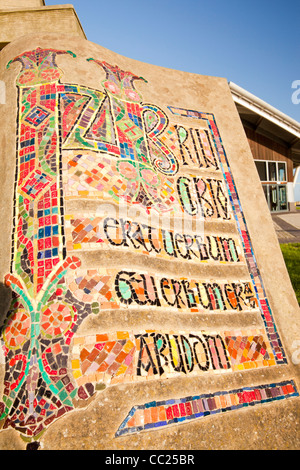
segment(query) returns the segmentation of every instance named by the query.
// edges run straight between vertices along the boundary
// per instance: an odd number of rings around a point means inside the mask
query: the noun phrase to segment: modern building
[[[300,123],[291,118],[257,97],[230,81],[229,86],[244,128],[263,188],[268,205],[271,212],[291,211],[295,210],[296,204],[299,201],[297,191],[297,177],[299,170],[297,170],[300,164]]]
[[[297,193],[296,181],[298,176],[300,182],[300,123],[292,119],[267,103],[233,83],[229,82],[230,89],[246,133],[262,184],[269,208],[271,212],[279,212],[294,211],[297,203],[300,199],[300,188]],[[45,0],[0,0],[0,50],[12,41],[25,34],[47,32],[45,25],[49,24],[49,32],[69,34],[75,36],[79,36],[86,39],[85,33],[73,5],[65,5],[45,6]]]

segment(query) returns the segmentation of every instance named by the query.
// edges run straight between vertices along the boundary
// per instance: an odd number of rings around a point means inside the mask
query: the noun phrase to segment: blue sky
[[[291,84],[298,79],[297,87],[300,91],[300,0],[287,0],[283,1],[271,0],[205,0],[113,0],[109,1],[97,0],[74,0],[69,2],[74,5],[87,37],[91,41],[127,57],[152,64],[199,74],[224,77],[249,91],[291,117],[300,122],[300,93]],[[46,5],[56,5],[64,2],[51,0],[45,0]],[[293,92],[296,97],[299,104],[293,104],[292,99]]]

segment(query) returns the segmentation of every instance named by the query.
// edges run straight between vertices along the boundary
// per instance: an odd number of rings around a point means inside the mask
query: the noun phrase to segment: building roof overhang
[[[229,85],[233,99],[235,103],[242,122],[247,127],[249,127],[259,133],[287,147],[290,153],[290,157],[293,161],[295,166],[300,165],[300,123],[286,115],[264,101],[232,82],[229,82]]]

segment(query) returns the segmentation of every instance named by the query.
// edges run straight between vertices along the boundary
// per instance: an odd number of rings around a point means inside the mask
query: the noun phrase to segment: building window
[[[278,180],[281,182],[287,181],[286,172],[286,163],[280,162],[278,162]]]
[[[255,161],[255,162],[257,169],[261,181],[267,181],[267,169],[266,162],[262,161]]]
[[[256,167],[261,181],[262,181],[264,193],[270,210],[273,212],[280,211],[284,211],[288,210],[287,191],[287,178],[286,163],[284,162],[271,161],[255,160]]]

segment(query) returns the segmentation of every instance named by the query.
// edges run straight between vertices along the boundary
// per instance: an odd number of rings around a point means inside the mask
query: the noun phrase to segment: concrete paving
[[[300,211],[282,214],[272,214],[273,223],[280,243],[300,243]]]

